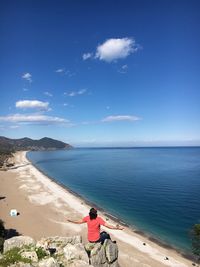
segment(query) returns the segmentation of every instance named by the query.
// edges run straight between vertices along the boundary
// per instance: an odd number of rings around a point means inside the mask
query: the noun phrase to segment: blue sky
[[[12,138],[20,138],[26,136],[36,139],[46,136],[64,141],[76,146],[139,146],[172,145],[200,145],[200,49],[200,33],[199,29],[200,21],[200,2],[192,0],[175,0],[99,1],[93,0],[79,1],[61,0],[49,1],[29,0],[9,1],[5,0],[0,2],[0,33],[1,37],[0,48],[0,135]]]

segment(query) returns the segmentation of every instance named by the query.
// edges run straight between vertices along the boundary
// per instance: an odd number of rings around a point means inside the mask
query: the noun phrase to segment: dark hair
[[[95,208],[91,208],[89,214],[91,220],[98,218],[97,217],[97,210]]]

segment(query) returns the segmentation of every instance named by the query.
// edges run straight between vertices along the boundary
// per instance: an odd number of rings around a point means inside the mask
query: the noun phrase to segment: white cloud
[[[68,76],[69,78],[76,75],[76,73],[74,72],[70,72],[72,71],[69,70],[65,71],[64,75]]]
[[[103,120],[102,118],[102,122],[106,122],[121,121],[128,121],[132,122],[135,121],[140,120],[140,118],[136,116],[126,115],[115,115],[117,116],[112,115],[107,117],[106,116]]]
[[[66,91],[64,94],[65,96],[69,96],[72,97],[85,94],[87,91],[86,89],[82,89],[78,91],[72,91],[68,93]]]
[[[32,75],[30,73],[26,73],[22,75],[22,78],[30,82],[31,84],[32,80]]]
[[[86,89],[82,89],[78,91],[79,96],[80,95],[85,94],[87,90]]]
[[[11,125],[10,128],[12,129],[16,129],[20,127],[19,125]]]
[[[116,61],[116,60],[120,59],[125,58],[130,55],[130,54],[135,52],[138,50],[138,46],[133,38],[117,38],[115,39],[109,39],[102,44],[97,47],[96,55],[95,58],[108,62]]]
[[[51,93],[46,91],[45,93],[44,91],[44,95],[51,97],[54,95],[52,94]]]
[[[76,75],[76,73],[69,70],[64,69],[66,68],[61,68],[59,69],[58,69],[54,72],[61,74],[62,76],[66,76],[65,75],[69,77],[70,79],[71,77]]]
[[[49,110],[48,105],[49,107],[49,103],[48,102],[44,102],[36,100],[20,100],[22,101],[17,101],[16,103],[16,107],[18,108],[27,109],[29,108],[34,109],[45,110]]]
[[[84,53],[82,57],[84,59],[82,60],[86,60],[93,57],[93,53]]]
[[[59,68],[61,69],[58,69],[54,72],[58,73],[62,73],[66,70],[63,68]]]
[[[4,130],[13,129],[17,129],[21,126],[17,125],[12,125],[8,126],[4,125],[0,125],[0,130]]]
[[[118,71],[119,73],[123,74],[127,73],[128,69],[128,65],[126,64],[122,66],[121,67]]]
[[[128,67],[128,65],[123,65],[121,68],[124,70],[126,70]]]
[[[72,97],[78,95],[78,93],[74,91],[67,94],[67,95]]]
[[[64,103],[63,106],[65,107],[74,108],[75,106],[71,104],[67,103]]]
[[[44,115],[32,114],[13,114],[15,115],[1,116],[0,117],[0,121],[15,123],[33,123],[50,124],[57,124],[66,123],[70,123],[70,121],[63,118],[48,116]]]

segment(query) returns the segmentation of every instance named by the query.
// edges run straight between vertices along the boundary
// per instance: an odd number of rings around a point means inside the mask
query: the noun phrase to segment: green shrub
[[[35,247],[32,243],[31,245],[24,245],[21,250],[21,252],[28,251],[35,251]]]
[[[29,259],[24,258],[20,255],[19,251],[20,253],[20,248],[15,247],[15,248],[12,249],[8,251],[4,254],[2,259],[0,259],[0,266],[5,267],[18,262],[31,263],[31,260]]]
[[[41,247],[37,247],[39,248],[36,248],[36,253],[38,257],[39,260],[43,259],[44,257],[48,255],[46,251]]]

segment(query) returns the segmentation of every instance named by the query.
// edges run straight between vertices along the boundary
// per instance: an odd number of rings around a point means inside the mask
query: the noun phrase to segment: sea
[[[28,152],[27,157],[36,167],[47,175],[80,196],[87,201],[102,209],[135,229],[144,233],[151,238],[185,252],[190,253],[191,249],[191,241],[190,232],[193,225],[200,222],[200,147],[159,147],[154,148],[77,148],[69,150],[45,151]]]

